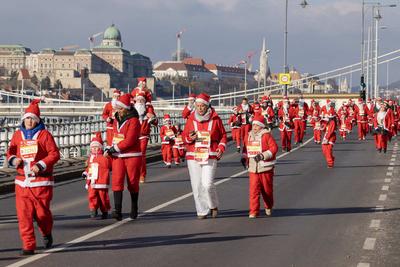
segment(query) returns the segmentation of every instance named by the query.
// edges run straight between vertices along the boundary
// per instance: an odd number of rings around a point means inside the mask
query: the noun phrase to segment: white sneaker
[[[251,214],[250,213],[249,218],[254,219],[257,217],[255,214]]]
[[[271,216],[272,214],[272,209],[265,209],[265,212],[267,216]]]

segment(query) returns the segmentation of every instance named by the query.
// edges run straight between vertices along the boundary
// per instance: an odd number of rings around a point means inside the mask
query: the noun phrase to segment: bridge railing
[[[97,116],[80,117],[76,118],[44,118],[46,127],[53,135],[56,143],[60,150],[62,158],[69,158],[87,155],[91,139],[94,135],[95,132],[102,132],[103,140],[106,140],[105,135],[106,126],[101,116],[95,115]],[[7,167],[8,165],[5,154],[8,149],[10,141],[15,131],[19,129],[21,120],[17,118],[10,118],[1,125],[0,134],[0,167],[2,166]],[[153,126],[151,130],[149,145],[158,145],[161,143],[160,136],[160,129],[162,125],[163,112],[157,112],[157,116],[159,119],[159,123],[157,127]],[[181,117],[181,112],[175,111],[169,112],[173,123],[175,125],[179,124],[183,130],[186,121]],[[221,112],[219,114],[227,131],[229,131],[228,122],[230,116],[229,112]]]

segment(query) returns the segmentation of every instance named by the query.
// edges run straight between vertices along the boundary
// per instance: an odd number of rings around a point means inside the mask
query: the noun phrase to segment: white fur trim
[[[115,99],[112,103],[113,107],[114,107],[118,106],[126,109],[130,109],[131,108],[120,101],[116,100]]]
[[[265,124],[262,123],[258,121],[253,121],[252,124],[255,124],[261,127],[265,128]]]
[[[92,141],[90,144],[90,148],[91,147],[95,145],[99,146],[101,149],[103,146],[100,142],[96,141]]]
[[[36,114],[32,113],[28,113],[30,112],[26,113],[25,113],[22,118],[22,120],[27,119],[25,118],[31,117],[34,121],[38,123],[40,122],[40,119]]]
[[[36,163],[39,164],[43,169],[43,171],[46,170],[47,166],[43,160],[40,161]]]
[[[195,102],[200,103],[202,103],[206,105],[210,105],[208,104],[210,103],[201,98],[196,98]]]

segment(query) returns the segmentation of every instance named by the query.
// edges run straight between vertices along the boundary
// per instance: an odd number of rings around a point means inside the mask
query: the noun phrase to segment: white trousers
[[[200,164],[194,160],[188,160],[187,163],[189,171],[192,189],[196,208],[197,214],[199,216],[203,216],[208,214],[210,210],[218,207],[218,198],[215,184],[214,183],[214,178],[217,166],[217,160],[213,159],[210,159],[207,164]]]

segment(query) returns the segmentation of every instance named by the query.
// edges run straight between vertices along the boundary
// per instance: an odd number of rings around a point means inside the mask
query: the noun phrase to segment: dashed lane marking
[[[380,223],[381,221],[377,219],[373,219],[373,221],[372,219],[369,227],[371,228],[375,228],[376,229],[380,227]]]
[[[381,194],[379,197],[379,201],[386,201],[387,197],[387,195],[385,194]]]
[[[394,167],[390,166],[392,167],[388,167],[389,172],[390,171],[393,171],[394,169]]]
[[[388,172],[387,171],[386,176],[392,176],[393,173],[392,172]]]
[[[376,238],[366,238],[365,243],[364,241],[363,249],[366,250],[374,250],[375,246]]]
[[[381,190],[384,191],[389,191],[389,186],[387,185],[383,185],[385,186],[382,186]]]
[[[370,263],[359,263],[358,262],[357,267],[370,267]]]

